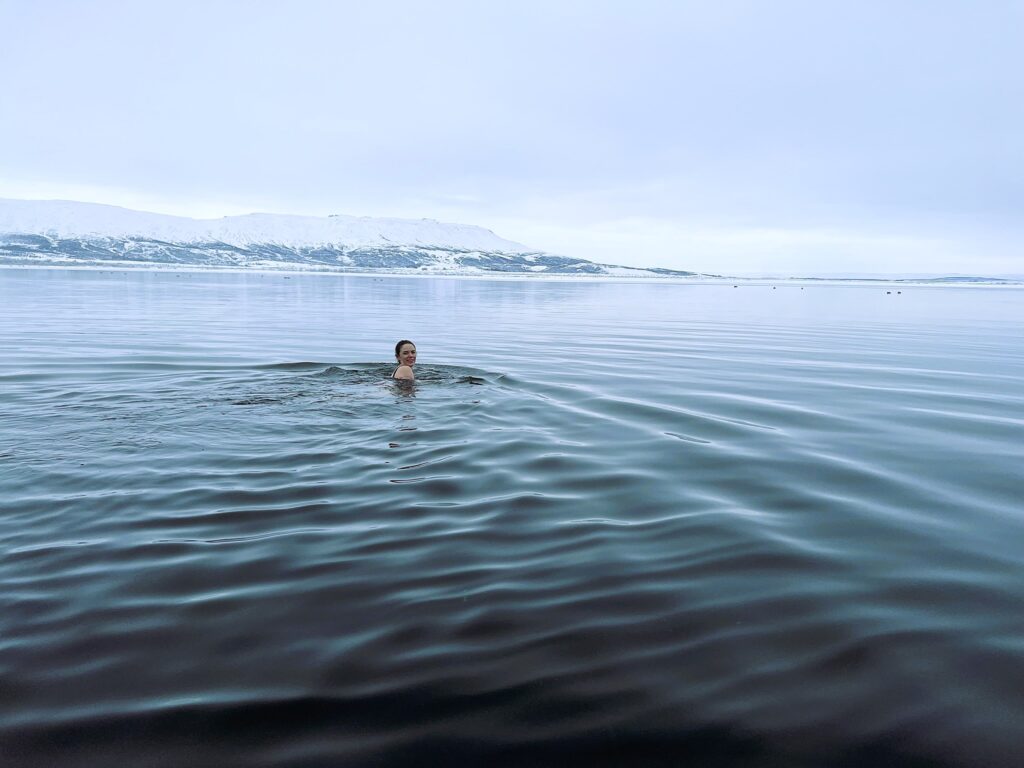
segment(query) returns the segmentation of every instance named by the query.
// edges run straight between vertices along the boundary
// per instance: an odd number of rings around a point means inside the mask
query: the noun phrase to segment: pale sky
[[[534,248],[609,263],[733,274],[920,273],[1024,274],[1024,0],[674,2],[581,0],[285,2],[0,0],[0,197],[80,200],[207,218],[251,212],[422,217],[482,226]]]

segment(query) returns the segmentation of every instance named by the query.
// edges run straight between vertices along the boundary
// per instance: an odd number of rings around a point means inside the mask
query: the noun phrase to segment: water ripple
[[[0,288],[0,438],[0,759],[5,765],[545,765],[1010,766],[1022,763],[1019,734],[1024,731],[1020,479],[1024,433],[1019,303],[1001,293],[902,295],[900,306],[851,288],[738,298],[730,286],[554,284],[296,278],[287,282],[202,274],[186,297],[163,276],[54,276]],[[427,362],[411,388],[390,382],[391,364],[368,362],[392,335],[395,296]],[[80,311],[71,323],[61,303],[81,292]],[[32,334],[21,332],[46,307]]]

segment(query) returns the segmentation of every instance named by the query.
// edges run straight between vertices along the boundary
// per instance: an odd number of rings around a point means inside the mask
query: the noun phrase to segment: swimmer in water
[[[416,360],[416,347],[410,340],[400,340],[395,347],[395,356],[399,366],[394,372],[392,376],[393,379],[408,380],[414,380],[414,374],[412,368]]]

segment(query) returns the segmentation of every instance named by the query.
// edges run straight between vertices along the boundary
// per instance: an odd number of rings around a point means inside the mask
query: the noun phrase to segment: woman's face
[[[415,345],[409,343],[401,346],[399,351],[398,360],[401,365],[406,365],[411,366],[415,363],[416,357],[416,350]]]

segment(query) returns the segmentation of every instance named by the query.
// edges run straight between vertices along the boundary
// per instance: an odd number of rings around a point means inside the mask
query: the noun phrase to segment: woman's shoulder
[[[411,367],[406,365],[400,365],[395,371],[391,377],[395,379],[413,379],[414,375]]]

